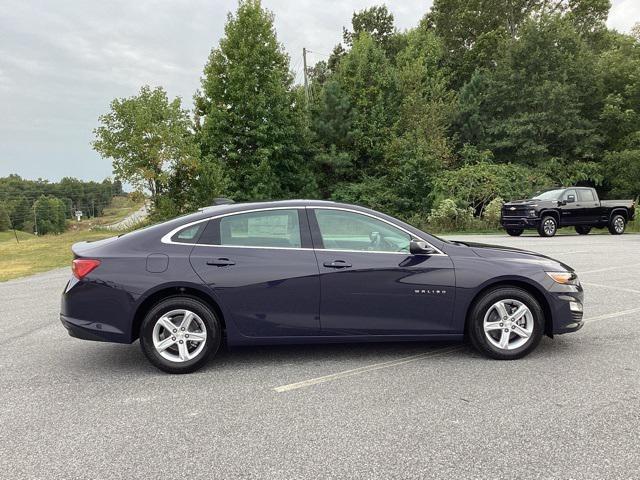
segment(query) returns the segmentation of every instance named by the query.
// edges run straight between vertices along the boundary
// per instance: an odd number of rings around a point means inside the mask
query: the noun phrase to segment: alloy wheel
[[[619,216],[617,216],[614,221],[614,228],[617,233],[620,234],[624,232],[625,224],[623,217]]]
[[[548,218],[544,221],[543,228],[546,235],[551,236],[555,233],[556,227],[555,221],[551,218]]]
[[[486,338],[494,347],[504,350],[511,350],[519,348],[525,345],[532,337],[534,326],[534,320],[532,312],[523,302],[513,299],[504,299],[496,302],[488,309],[484,317],[483,327]]]
[[[203,350],[207,339],[207,332],[203,320],[194,312],[184,309],[176,309],[163,314],[155,323],[152,334],[153,345],[157,352],[164,358],[172,362],[180,363],[195,359]]]

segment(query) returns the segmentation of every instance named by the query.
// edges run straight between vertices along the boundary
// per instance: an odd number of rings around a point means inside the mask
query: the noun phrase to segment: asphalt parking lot
[[[577,333],[544,340],[531,356],[515,362],[489,361],[467,346],[422,343],[243,348],[225,352],[198,373],[182,376],[165,375],[148,364],[137,345],[116,345],[82,341],[69,337],[58,321],[59,296],[70,273],[67,268],[0,284],[0,477],[5,478],[383,478],[536,478],[617,479],[638,478],[640,470],[640,311],[640,234],[551,237],[461,236],[455,238],[513,246],[538,251],[565,262],[577,269],[585,289],[585,327]]]

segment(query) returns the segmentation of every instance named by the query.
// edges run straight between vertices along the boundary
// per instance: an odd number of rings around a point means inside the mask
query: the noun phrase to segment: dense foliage
[[[206,204],[216,196],[229,196],[238,200],[301,197],[338,199],[379,208],[410,220],[440,222],[444,214],[454,214],[454,228],[468,224],[470,214],[480,218],[489,204],[488,223],[495,223],[497,200],[525,196],[538,189],[564,184],[595,185],[601,194],[636,198],[640,192],[640,38],[606,29],[609,0],[437,0],[414,29],[397,31],[392,14],[382,5],[354,13],[351,27],[343,29],[343,40],[328,59],[309,68],[309,92],[293,83],[288,56],[278,42],[271,13],[263,9],[259,0],[241,0],[237,11],[228,17],[224,37],[210,54],[195,101],[193,124],[189,127],[178,100],[147,106],[148,89],[133,99],[132,115],[122,110],[125,100],[115,101],[111,113],[103,117],[95,148],[114,160],[116,174],[120,179],[161,182],[147,185],[158,209],[164,200],[178,212]],[[181,128],[167,132],[165,124],[173,115]],[[184,167],[183,159],[198,156],[195,166]],[[106,147],[112,135],[121,152]]]
[[[17,175],[11,175],[0,179],[0,231],[13,228],[30,232],[47,233],[59,233],[65,230],[65,219],[72,218],[76,210],[82,211],[84,217],[101,216],[104,208],[110,205],[112,197],[122,193],[122,185],[120,181],[103,180],[103,182],[83,181],[73,178],[65,177],[59,182],[50,182],[43,180],[34,181],[23,179]]]

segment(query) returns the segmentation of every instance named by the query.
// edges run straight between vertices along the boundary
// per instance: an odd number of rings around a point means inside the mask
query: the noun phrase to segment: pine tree
[[[196,113],[199,125],[198,135],[203,156],[204,179],[219,176],[221,167],[228,176],[230,195],[237,200],[258,200],[311,194],[315,188],[309,165],[305,163],[304,155],[308,137],[304,115],[304,101],[299,92],[293,89],[293,79],[289,69],[289,59],[276,37],[272,14],[263,9],[259,0],[242,0],[235,15],[230,14],[225,29],[225,36],[211,53],[204,71],[200,93],[196,94]],[[207,192],[207,185],[200,185],[198,190]]]

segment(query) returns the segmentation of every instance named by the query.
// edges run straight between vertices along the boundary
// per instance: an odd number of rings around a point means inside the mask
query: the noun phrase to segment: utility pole
[[[36,207],[36,203],[35,201],[33,206],[34,220],[34,232],[37,237],[38,234],[37,224]]]
[[[303,64],[304,84],[305,94],[307,105],[308,107],[310,98],[309,93],[308,81],[307,68],[307,50],[304,46],[303,49]]]
[[[19,243],[19,241],[15,227],[11,218],[10,216],[9,218],[12,231],[13,230],[15,237],[17,243]]]

